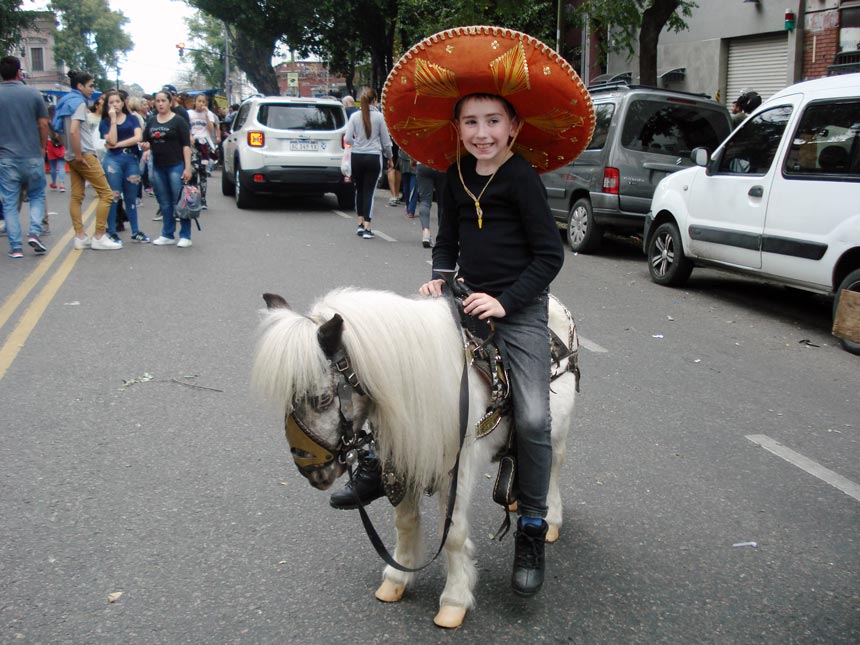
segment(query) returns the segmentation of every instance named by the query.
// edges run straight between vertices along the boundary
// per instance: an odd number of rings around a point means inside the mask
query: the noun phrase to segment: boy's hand
[[[440,279],[435,279],[424,284],[419,288],[419,292],[421,295],[437,297],[441,296],[444,283],[444,281]]]
[[[485,293],[473,293],[464,300],[464,312],[468,315],[475,316],[482,320],[489,318],[502,318],[506,316],[506,311],[497,299]]]

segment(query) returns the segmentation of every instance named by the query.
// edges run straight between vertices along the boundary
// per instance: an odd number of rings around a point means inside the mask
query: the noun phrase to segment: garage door
[[[739,95],[742,89],[753,89],[765,100],[788,85],[787,54],[787,35],[783,32],[773,36],[760,36],[753,39],[738,39],[729,41],[726,92],[726,103],[729,107]]]

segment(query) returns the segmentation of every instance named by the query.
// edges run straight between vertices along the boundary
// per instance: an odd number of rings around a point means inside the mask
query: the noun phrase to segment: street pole
[[[225,37],[225,92],[228,106],[232,105],[230,81],[230,63],[229,32],[225,21],[224,23]]]

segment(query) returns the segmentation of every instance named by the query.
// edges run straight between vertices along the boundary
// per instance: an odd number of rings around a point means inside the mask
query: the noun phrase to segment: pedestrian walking
[[[431,211],[434,195],[438,205],[436,209],[441,209],[441,203],[445,188],[445,173],[419,162],[416,167],[418,203],[417,209],[422,229],[422,244],[424,248],[431,248],[432,240],[430,227]],[[437,212],[437,225],[438,223],[438,210]]]
[[[49,134],[46,146],[46,155],[49,165],[51,177],[51,182],[49,187],[60,192],[65,192],[65,146],[64,148],[62,137],[51,128],[49,128]],[[49,121],[53,118],[55,110],[55,105],[48,108]]]
[[[117,250],[122,248],[122,243],[114,241],[106,233],[107,221],[114,196],[96,153],[96,136],[87,121],[87,102],[94,92],[94,77],[87,72],[70,71],[68,75],[73,89],[59,100],[52,124],[55,130],[63,135],[66,152],[66,159],[69,163],[71,182],[70,215],[75,233],[74,248],[80,250],[87,248],[95,250]],[[82,219],[82,207],[86,181],[96,190],[98,200],[96,212],[95,232],[92,238],[86,235]]]
[[[46,185],[43,155],[47,142],[49,130],[48,112],[41,94],[23,83],[20,60],[13,56],[5,56],[0,61],[0,112],[3,116],[3,125],[0,129],[0,194],[10,249],[9,256],[16,259],[23,257],[19,199],[23,189],[29,202],[29,219],[28,244],[36,254],[43,254],[47,250],[40,238],[45,210],[45,193]]]
[[[140,185],[139,152],[138,144],[142,141],[142,131],[138,118],[129,112],[121,96],[117,91],[111,90],[105,94],[105,99],[99,130],[101,136],[105,141],[106,153],[103,166],[108,182],[113,192],[113,199],[108,219],[107,230],[112,240],[120,242],[117,232],[117,212],[120,199],[124,202],[126,216],[131,228],[133,242],[147,243],[151,240],[139,228],[137,205],[138,190]]]
[[[379,109],[377,93],[369,87],[361,95],[361,109],[350,116],[344,137],[345,144],[352,146],[351,155],[352,176],[356,192],[355,206],[358,219],[357,235],[366,239],[374,239],[371,224],[375,189],[381,175],[383,156],[387,161],[388,168],[393,168],[391,140],[383,116]]]
[[[182,219],[180,227],[180,237],[178,244],[174,237],[176,225],[174,213],[175,206],[179,199],[183,184],[188,182],[192,177],[189,123],[178,114],[171,111],[171,97],[168,91],[162,90],[155,94],[156,114],[149,118],[143,132],[143,148],[152,158],[151,178],[162,216],[162,235],[153,241],[154,246],[176,245],[183,248],[191,246],[191,219]]]

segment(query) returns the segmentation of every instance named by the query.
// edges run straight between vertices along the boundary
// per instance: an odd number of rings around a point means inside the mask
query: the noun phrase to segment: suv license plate
[[[290,151],[313,151],[315,152],[319,150],[319,143],[316,141],[290,141]]]

